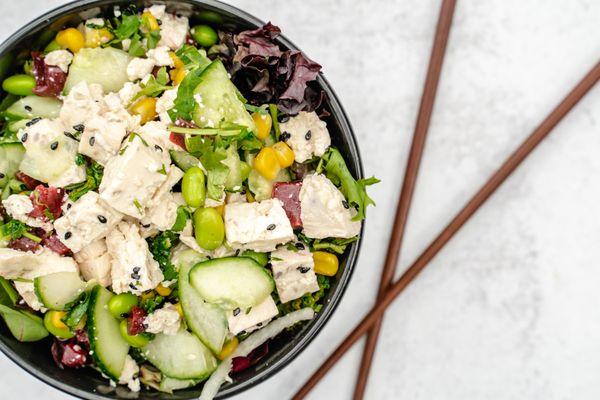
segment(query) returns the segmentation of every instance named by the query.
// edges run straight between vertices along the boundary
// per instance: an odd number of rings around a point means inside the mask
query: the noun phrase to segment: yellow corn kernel
[[[223,216],[224,214],[224,204],[222,204],[216,207],[213,208],[219,213],[219,215]]]
[[[83,34],[78,30],[74,28],[67,28],[67,29],[60,31],[57,35],[55,40],[62,48],[67,49],[74,53],[78,52],[82,48],[85,46],[85,39]]]
[[[180,69],[175,69],[170,71],[170,76],[172,81],[175,86],[180,84],[186,76],[188,71],[184,68],[178,68]]]
[[[181,59],[177,56],[175,52],[169,52],[169,55],[172,60],[174,64],[174,68],[177,69],[184,68],[184,64]]]
[[[142,293],[141,297],[141,301],[143,302],[150,299],[154,298],[156,294],[154,291],[148,291],[150,292]]]
[[[295,155],[292,149],[284,142],[277,142],[271,147],[275,150],[278,161],[281,167],[284,168],[291,166],[294,161]]]
[[[160,296],[165,297],[170,295],[172,291],[173,290],[169,287],[166,287],[161,284],[159,284],[155,289],[155,290]]]
[[[221,351],[218,355],[217,357],[219,360],[223,360],[229,356],[234,352],[237,347],[239,343],[237,337],[233,337],[232,339],[226,342],[223,346]]]
[[[257,128],[257,137],[262,140],[266,139],[270,134],[272,123],[272,117],[268,114],[263,114],[256,112],[252,113],[252,118]]]
[[[61,319],[66,315],[66,312],[62,311],[57,311],[52,314],[52,325],[58,329],[62,329],[67,330],[69,329],[63,322]]]
[[[248,203],[252,203],[255,202],[255,199],[251,192],[248,189],[246,192],[246,198]]]
[[[339,261],[336,255],[327,252],[321,251],[317,251],[313,253],[314,266],[314,270],[316,274],[328,276],[333,276],[337,273],[339,266]]]
[[[147,97],[140,100],[130,107],[130,111],[134,114],[140,115],[141,119],[140,123],[144,124],[155,119],[157,115],[156,110],[156,98]]]
[[[86,29],[85,40],[85,46],[93,48],[100,46],[102,44],[106,43],[112,39],[113,35],[105,27],[100,29]]]
[[[184,317],[183,311],[180,302],[179,302],[175,304],[175,307],[177,311],[181,317]]]
[[[149,12],[147,11],[142,14],[142,21],[147,28],[151,31],[157,30],[160,29],[160,24],[159,26],[157,19]]]
[[[277,175],[281,168],[278,159],[277,152],[269,147],[263,147],[253,161],[253,167],[264,177],[269,180],[273,180]]]

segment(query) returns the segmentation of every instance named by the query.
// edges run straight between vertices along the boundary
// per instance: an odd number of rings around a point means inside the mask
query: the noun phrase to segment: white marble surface
[[[366,398],[371,399],[598,399],[600,395],[600,211],[600,136],[599,132],[600,90],[598,86],[575,109],[389,310]],[[600,54],[600,2],[592,0],[459,0],[427,146],[399,269],[404,270],[487,177],[593,64]],[[321,65],[343,102],[357,131],[367,174],[375,174],[384,181],[371,191],[379,206],[370,210],[362,256],[346,295],[334,317],[310,347],[281,373],[235,399],[287,399],[372,305],[416,113],[440,0],[366,1],[352,0],[237,0],[231,2],[284,28],[284,32]],[[0,380],[5,398],[55,400],[69,397],[33,379],[0,355]],[[361,348],[357,346],[312,393],[311,399],[350,399]],[[19,0],[0,4],[0,38],[4,38],[29,19],[64,1],[56,0]]]

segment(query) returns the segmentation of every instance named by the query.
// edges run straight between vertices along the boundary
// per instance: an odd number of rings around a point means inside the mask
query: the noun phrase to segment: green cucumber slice
[[[208,302],[221,305],[225,308],[230,309],[240,308],[244,310],[261,303],[274,289],[274,281],[267,271],[251,258],[243,257],[227,257],[205,261],[194,266],[190,272],[190,283],[204,300]]]
[[[101,85],[105,92],[118,92],[129,79],[127,75],[127,67],[131,58],[128,53],[112,47],[83,48],[76,53],[70,66],[69,71],[64,90],[67,94],[74,86],[85,80],[88,84],[96,83]]]
[[[205,302],[191,285],[189,281],[189,273],[193,265],[180,265],[179,290],[180,301],[187,325],[214,354],[220,353],[226,337],[228,333],[228,323],[224,312],[219,306]]]
[[[240,190],[243,180],[242,176],[241,161],[238,153],[236,145],[234,141],[226,150],[227,157],[221,162],[229,168],[229,172],[227,178],[225,182],[225,188],[230,191],[236,191]]]
[[[121,335],[119,327],[119,321],[112,316],[108,309],[108,303],[113,296],[111,292],[97,284],[92,290],[87,315],[87,321],[88,333],[90,342],[91,354],[100,370],[106,375],[114,381],[118,381],[124,368],[125,362],[129,349],[129,344],[125,341]]]
[[[193,116],[194,122],[200,127],[231,128],[232,124],[245,127],[256,133],[256,127],[253,120],[240,99],[238,91],[234,84],[232,83],[224,66],[220,60],[215,60],[209,66],[204,69],[199,78],[200,82],[194,91],[194,98],[201,96],[203,108],[199,104],[195,108]]]
[[[58,117],[62,106],[62,102],[55,98],[51,97],[43,97],[32,95],[20,99],[14,103],[4,111],[4,115],[9,119],[29,119],[37,117],[42,118],[49,118],[53,119]]]
[[[173,378],[180,379],[205,379],[216,369],[217,365],[216,359],[207,347],[194,335],[183,329],[174,335],[157,334],[155,338],[142,348],[143,353],[147,359],[164,374]]]
[[[195,386],[200,382],[200,380],[190,379],[183,380],[172,378],[165,375],[159,385],[159,391],[167,393],[173,393],[174,390],[178,390],[187,388]]]
[[[259,172],[252,168],[248,177],[248,185],[251,192],[253,193],[256,200],[260,201],[272,198],[272,191],[274,182],[291,182],[291,176],[288,170],[284,169],[280,170],[278,174],[274,180],[270,181],[263,177]]]
[[[185,172],[190,168],[194,166],[198,166],[199,162],[199,159],[185,151],[181,150],[170,150],[170,155],[174,163],[181,169]]]
[[[50,309],[59,311],[64,310],[66,305],[76,299],[86,289],[86,284],[79,276],[78,272],[59,272],[34,278],[34,286],[36,295],[45,307]]]
[[[19,170],[19,166],[25,154],[25,150],[22,144],[16,142],[14,143],[4,143],[0,144],[0,172],[3,176],[0,180],[0,188],[4,188],[8,183],[9,180],[14,177],[14,174]]]

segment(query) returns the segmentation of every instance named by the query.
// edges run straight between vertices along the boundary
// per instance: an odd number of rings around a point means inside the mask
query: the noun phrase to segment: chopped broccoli
[[[148,239],[150,251],[155,259],[159,264],[163,273],[165,280],[173,280],[178,278],[178,272],[174,265],[171,263],[170,258],[171,249],[178,244],[179,240],[177,233],[170,231],[165,231],[153,237]]]

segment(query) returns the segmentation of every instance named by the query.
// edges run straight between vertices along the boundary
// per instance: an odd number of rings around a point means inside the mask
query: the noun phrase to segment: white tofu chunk
[[[279,199],[269,199],[261,202],[247,203],[233,203],[225,205],[225,228],[227,240],[233,248],[245,249],[249,249],[260,252],[266,252],[275,250],[276,245],[286,243],[294,239],[294,235],[293,230]]]
[[[278,294],[282,303],[297,299],[308,293],[312,293],[319,290],[317,279],[314,269],[314,263],[312,255],[308,250],[291,251],[284,247],[280,247],[275,251],[271,253],[271,261],[273,274]]]
[[[181,319],[179,313],[174,305],[170,303],[166,303],[163,307],[150,314],[144,319],[144,323],[146,326],[146,331],[155,334],[162,333],[166,335],[175,335],[179,331],[181,324]]]
[[[276,304],[270,295],[263,302],[251,308],[250,312],[246,314],[245,310],[236,309],[228,315],[228,319],[229,329],[232,334],[236,335],[243,331],[248,333],[260,328],[261,326],[265,325],[273,318],[278,315],[278,310]]]
[[[85,281],[89,281],[94,280],[104,287],[111,285],[111,258],[107,248],[105,239],[101,238],[96,240],[88,245],[78,252],[73,255],[78,264],[81,274]]]
[[[147,243],[141,235],[139,229],[136,224],[125,222],[120,222],[109,234],[106,239],[107,248],[111,258],[111,269],[112,289],[116,293],[130,292],[140,296],[142,292],[156,288],[164,279],[158,263],[154,260]]]
[[[152,5],[151,7],[147,8],[144,9],[144,12],[148,12],[154,16],[157,20],[162,20],[165,14],[166,10],[166,6],[164,5]]]
[[[166,46],[172,50],[178,50],[185,42],[189,26],[188,18],[184,17],[179,17],[166,13],[160,18],[161,22],[161,27],[160,31],[161,37],[158,46]]]
[[[155,65],[153,59],[135,57],[129,63],[127,67],[127,74],[130,81],[135,81],[139,79],[142,79],[151,74],[153,69]]]
[[[121,374],[119,378],[119,384],[127,385],[130,391],[135,392],[140,392],[140,382],[138,377],[139,373],[139,367],[133,358],[129,355],[127,355],[125,361]]]
[[[65,50],[54,50],[45,55],[44,60],[45,64],[52,66],[58,66],[62,71],[66,73],[68,72],[68,68],[71,63],[73,59],[73,55],[69,51]]]
[[[75,272],[79,270],[76,263],[71,257],[63,257],[52,251],[45,248],[36,253],[30,252],[24,252],[8,248],[0,248],[0,276],[6,279],[24,279],[31,280],[37,277],[59,272]]]
[[[100,116],[95,116],[88,121],[82,134],[79,146],[79,152],[93,159],[103,166],[108,162],[108,160],[117,154],[120,148],[123,139],[127,133],[125,124],[122,122],[111,122]]]
[[[153,60],[155,66],[170,66],[170,67],[174,66],[174,62],[169,54],[170,50],[167,46],[158,46],[155,48],[147,51],[146,57]]]
[[[73,87],[67,96],[63,100],[63,105],[60,111],[60,119],[65,125],[66,130],[71,131],[73,127],[80,124],[84,124],[92,117],[99,114],[102,106],[100,103],[103,97],[103,89],[101,85],[97,84],[92,84],[82,81]]]
[[[43,229],[47,232],[53,231],[53,224],[50,222],[46,222],[28,215],[34,209],[33,204],[29,196],[12,194],[6,199],[2,201],[2,203],[7,213],[14,219],[22,222],[32,227],[38,227]]]
[[[35,292],[34,284],[31,282],[23,282],[15,281],[14,284],[15,288],[19,294],[22,298],[22,301],[35,311],[41,311],[45,313],[46,309],[40,301],[37,296]]]
[[[170,170],[170,157],[167,151],[157,149],[136,135],[131,135],[124,143],[118,155],[110,159],[105,168],[103,178],[99,189],[100,197],[118,211],[135,218],[142,218],[145,210],[158,188],[167,180],[167,175]]]
[[[68,208],[62,217],[58,218],[54,224],[56,232],[62,242],[75,253],[79,252],[86,246],[98,239],[104,238],[123,217],[121,213],[117,211],[100,199],[98,193],[91,191],[85,194]]]
[[[289,121],[279,124],[283,136],[285,131],[290,136],[284,141],[293,149],[295,156],[295,161],[301,163],[315,156],[321,157],[331,144],[331,139],[325,122],[319,119],[315,112],[307,112],[301,111],[298,115],[290,118]]]
[[[170,132],[167,128],[167,126],[165,123],[157,121],[150,121],[145,124],[138,129],[137,132],[143,139],[153,146],[159,146],[162,150],[166,151],[171,150],[180,150],[180,148],[172,142],[170,140]]]
[[[120,100],[124,107],[128,107],[133,102],[133,98],[141,91],[141,87],[138,83],[126,82],[122,88],[120,89],[118,93]]]
[[[148,204],[145,211],[144,216],[141,221],[142,225],[146,225],[150,224],[161,232],[172,228],[176,220],[178,207],[185,204],[181,193],[172,193],[171,190],[174,185],[181,180],[184,174],[179,168],[172,166],[169,171],[166,181],[161,185]]]
[[[310,238],[320,239],[329,237],[336,238],[351,238],[359,234],[361,226],[361,222],[351,220],[356,214],[356,210],[350,208],[347,203],[343,195],[328,178],[321,174],[312,174],[306,176],[303,180],[302,187],[299,194],[301,205],[301,217],[303,225],[303,233]]]

